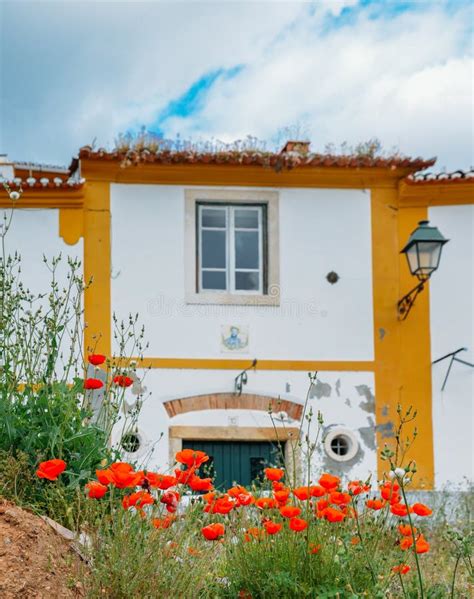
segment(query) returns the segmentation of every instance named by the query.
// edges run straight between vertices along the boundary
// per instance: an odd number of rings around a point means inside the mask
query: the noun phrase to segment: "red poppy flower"
[[[66,469],[66,462],[60,459],[52,459],[40,463],[36,474],[38,478],[47,479],[52,481],[57,480],[59,475]]]
[[[366,506],[370,509],[377,511],[383,508],[385,504],[385,501],[378,499],[370,499],[366,501]]]
[[[360,544],[360,538],[356,536],[353,536],[351,539],[351,545],[356,545]]]
[[[88,492],[88,497],[91,498],[98,499],[103,498],[107,491],[107,487],[99,482],[95,481],[91,481],[85,485],[85,488]]]
[[[196,469],[195,467],[191,467],[191,468],[183,470],[179,469],[175,469],[175,474],[176,482],[180,484],[188,484],[191,479],[194,475]]]
[[[201,531],[202,535],[208,540],[217,540],[225,534],[225,528],[223,524],[219,523],[214,523],[202,528]]]
[[[176,510],[180,499],[180,495],[178,492],[169,490],[164,492],[160,499],[160,502],[166,505],[167,512],[174,513]]]
[[[243,494],[249,494],[248,490],[244,487],[239,485],[237,485],[227,490],[227,494],[231,497],[237,498],[238,495]]]
[[[308,525],[307,521],[303,519],[296,517],[294,517],[289,520],[289,525],[290,529],[296,532],[298,532],[302,531],[306,529]]]
[[[130,387],[133,383],[133,379],[127,376],[123,375],[118,375],[113,378],[113,382],[117,385],[123,388],[125,388]]]
[[[279,491],[284,490],[287,488],[283,482],[279,481],[272,481],[272,487],[273,491]]]
[[[340,522],[345,518],[345,514],[336,508],[328,507],[323,511],[323,515],[326,520],[332,523],[339,522]]]
[[[265,468],[265,475],[268,480],[273,481],[280,481],[283,477],[285,472],[281,469],[275,468]]]
[[[258,508],[263,509],[271,509],[277,507],[277,503],[273,498],[267,497],[262,497],[257,499],[255,503]]]
[[[419,516],[429,516],[432,514],[432,510],[425,505],[420,503],[417,503],[413,504],[412,509],[415,514]]]
[[[390,509],[391,513],[395,515],[400,517],[404,517],[408,515],[408,508],[403,504],[399,503],[395,503],[390,506]],[[411,509],[410,512],[411,514]]]
[[[193,475],[190,479],[188,483],[190,488],[194,491],[198,492],[205,491],[209,491],[213,489],[212,478],[201,478],[197,476]]]
[[[200,465],[209,460],[209,456],[205,452],[197,450],[189,449],[185,449],[176,453],[175,457],[176,461],[189,467],[197,469]]]
[[[169,528],[174,521],[176,517],[172,515],[168,515],[161,519],[157,518],[153,519],[152,522],[153,526],[158,529],[165,529]]]
[[[87,378],[84,382],[84,389],[89,390],[94,390],[102,388],[104,384],[101,380],[94,378]]]
[[[319,485],[323,487],[328,491],[332,491],[339,487],[341,482],[339,477],[326,473],[324,473],[319,480]]]
[[[98,366],[104,363],[106,359],[106,355],[96,354],[92,354],[88,356],[88,360],[91,365]]]
[[[110,472],[110,481],[115,487],[123,489],[124,488],[137,486],[138,485],[143,474],[134,472],[132,467],[129,463],[118,462],[113,464],[112,464],[108,470]],[[105,470],[104,479],[109,476]]]
[[[326,499],[320,499],[320,500],[316,502],[316,509],[321,512],[327,508],[328,506],[329,508],[329,501]]]
[[[247,506],[254,502],[255,500],[251,493],[240,493],[236,498],[237,502],[239,506]]]
[[[228,514],[237,504],[226,495],[225,495],[208,504],[204,509],[205,512],[215,513],[223,515]]]
[[[281,523],[277,523],[270,520],[264,522],[263,525],[267,533],[267,534],[272,535],[276,534],[282,529],[282,525]]]
[[[283,489],[285,490],[274,491],[273,496],[280,506],[285,505],[289,498],[290,490],[288,489]]]
[[[400,524],[398,527],[398,529],[401,535],[404,536],[412,536],[412,532],[411,528],[409,524]],[[414,532],[416,535],[416,528],[414,528]]]
[[[399,546],[401,550],[406,550],[410,548],[413,544],[413,540],[412,537],[404,536],[400,541]]]
[[[313,497],[323,497],[326,493],[327,492],[325,488],[319,485],[314,485],[310,487],[310,495]]]
[[[112,483],[112,473],[110,469],[104,469],[100,470],[96,470],[96,475],[99,482],[104,485],[108,485],[108,484]]]
[[[299,500],[304,501],[308,500],[310,496],[310,488],[308,487],[298,487],[293,490],[293,493]]]
[[[280,513],[283,517],[288,518],[293,518],[300,515],[301,514],[301,510],[299,507],[295,506],[288,505],[280,508]]]
[[[218,514],[225,515],[229,513],[236,505],[233,501],[228,498],[219,498],[215,503],[213,510],[213,512]]]
[[[261,529],[257,527],[252,527],[248,529],[244,535],[244,541],[249,542],[253,540],[261,540],[264,535],[264,531]]]
[[[346,505],[351,502],[351,496],[347,493],[339,492],[335,491],[330,494],[330,502],[337,505]]]
[[[150,505],[154,503],[154,499],[146,490],[141,490],[124,497],[122,500],[122,504],[125,510],[131,507],[135,507],[141,509],[146,505]]]
[[[420,535],[415,544],[416,552],[418,554],[420,554],[425,553],[429,551],[430,547],[429,543],[426,540],[423,535]]]
[[[309,553],[312,554],[316,554],[320,551],[321,547],[321,545],[320,544],[310,543],[309,546]]]
[[[396,482],[387,482],[381,487],[380,491],[382,498],[390,502],[391,504],[400,503],[401,499],[400,495],[399,495],[398,491],[400,487]]]
[[[403,575],[409,572],[411,568],[410,567],[409,565],[405,564],[401,564],[397,566],[395,566],[392,568],[392,572],[401,574],[402,575]]]
[[[366,485],[364,484],[360,481],[350,481],[348,484],[348,491],[354,495],[358,495],[364,492],[366,492],[370,490],[370,485]]]
[[[158,488],[162,490],[166,490],[178,483],[177,480],[174,476],[150,472],[147,472],[145,477],[149,484],[153,488]]]

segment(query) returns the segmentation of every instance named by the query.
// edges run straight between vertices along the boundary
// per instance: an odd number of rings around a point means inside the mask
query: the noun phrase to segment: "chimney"
[[[309,153],[311,141],[306,141],[288,140],[280,152],[280,154],[295,153],[303,155]]]

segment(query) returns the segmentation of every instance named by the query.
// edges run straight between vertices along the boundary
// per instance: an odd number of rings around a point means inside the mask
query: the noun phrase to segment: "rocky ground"
[[[0,499],[0,598],[5,599],[53,599],[57,598],[66,599],[82,597],[84,595],[82,585],[77,579],[81,566],[81,559],[71,546],[70,542],[65,539],[48,524],[36,515],[17,507],[11,503]]]

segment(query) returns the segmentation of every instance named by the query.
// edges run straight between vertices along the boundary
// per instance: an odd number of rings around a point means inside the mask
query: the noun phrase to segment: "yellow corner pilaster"
[[[84,344],[85,352],[94,351],[110,356],[111,352],[111,240],[110,227],[111,223],[110,202],[110,184],[106,182],[98,182],[90,181],[87,186],[84,203],[84,276],[86,283],[92,281],[90,285],[86,290],[84,299],[85,323],[85,329]]]
[[[380,451],[385,444],[395,445],[394,432],[397,422],[397,406],[399,402],[404,409],[411,405],[419,412],[415,424],[418,430],[418,436],[406,458],[416,460],[418,469],[414,484],[420,488],[432,488],[434,483],[433,437],[431,406],[431,376],[429,299],[427,289],[421,294],[407,319],[403,322],[398,320],[397,303],[401,296],[415,286],[416,282],[409,272],[405,257],[399,253],[418,221],[426,217],[426,208],[400,209],[397,191],[388,189],[373,189],[371,197],[373,276],[376,423],[378,451],[378,475],[380,479],[387,468],[387,463],[380,459]],[[412,427],[404,433],[410,434]]]
[[[401,402],[404,407],[412,406],[418,411],[414,425],[417,429],[418,434],[412,450],[408,452],[407,457],[416,460],[418,471],[414,482],[418,488],[432,488],[434,484],[434,449],[433,444],[431,358],[430,317],[429,282],[422,293],[417,297],[416,302],[407,318],[400,323],[400,344]],[[413,208],[402,208],[399,213],[399,251],[404,246],[411,232],[416,228],[419,221],[427,219],[427,207],[415,207]],[[419,281],[410,274],[405,255],[399,254],[400,268],[400,290],[402,296],[415,286]]]

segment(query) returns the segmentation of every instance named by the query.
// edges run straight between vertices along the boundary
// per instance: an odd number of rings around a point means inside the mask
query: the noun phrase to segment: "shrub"
[[[85,287],[79,261],[68,258],[66,284],[62,288],[59,283],[59,271],[63,264],[61,256],[49,261],[44,257],[45,269],[49,270],[51,277],[49,291],[33,295],[21,281],[21,258],[18,254],[6,255],[5,237],[12,224],[13,212],[5,218],[0,234],[2,249],[0,260],[0,493],[18,503],[36,508],[69,527],[74,527],[80,512],[78,504],[82,498],[82,486],[90,479],[101,462],[117,458],[117,448],[110,448],[111,431],[120,418],[125,421],[120,428],[122,434],[127,434],[138,416],[142,398],[132,412],[124,416],[124,396],[128,374],[136,377],[134,369],[115,359],[102,357],[101,375],[94,370],[95,366],[84,361],[83,350],[82,298]],[[143,331],[137,331],[137,317],[130,317],[128,323],[119,323],[114,317],[114,333],[120,357],[127,356],[128,349],[139,355],[143,348]],[[39,463],[50,458],[60,458],[67,462],[68,468],[58,485],[51,487],[31,475]],[[99,398],[83,383],[87,367],[91,377],[97,376],[103,395]],[[114,384],[115,377],[123,378]],[[85,348],[93,353],[95,348]]]

